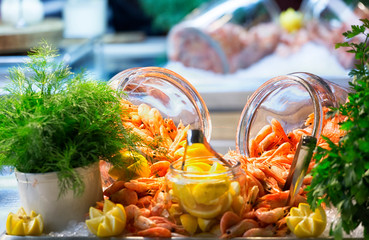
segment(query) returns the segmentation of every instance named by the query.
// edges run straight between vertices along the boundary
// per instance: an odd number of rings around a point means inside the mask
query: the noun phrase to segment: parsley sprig
[[[120,149],[134,149],[139,139],[123,127],[120,116],[125,113],[120,104],[120,98],[119,93],[109,87],[106,83],[91,79],[84,73],[75,74],[71,72],[70,67],[55,59],[58,55],[57,51],[44,42],[29,53],[29,57],[24,65],[9,69],[9,78],[11,82],[6,95],[0,96],[0,167],[9,166],[26,173],[35,173],[58,172],[59,182],[61,189],[60,194],[64,194],[68,190],[73,190],[76,195],[83,192],[84,186],[80,176],[74,169],[80,167],[85,167],[102,159],[117,164],[121,163]]]
[[[364,235],[365,239],[369,239],[369,73],[368,66],[369,48],[368,43],[369,37],[368,33],[369,25],[369,19],[361,19],[362,26],[351,26],[351,31],[347,31],[343,34],[348,41],[343,43],[336,44],[336,48],[342,47],[349,48],[348,52],[355,54],[356,61],[355,68],[350,71],[349,75],[353,80],[350,86],[352,91],[348,95],[348,101],[344,104],[330,111],[329,116],[336,114],[347,116],[347,120],[341,123],[341,129],[347,131],[347,135],[341,139],[337,146],[324,136],[323,137],[329,144],[331,150],[326,150],[318,147],[315,157],[317,164],[312,172],[313,178],[311,185],[308,189],[308,201],[313,208],[324,202],[329,206],[335,206],[340,213],[340,217],[335,225],[331,227],[330,233],[336,239],[343,239],[343,230],[348,234],[362,224],[364,228]]]

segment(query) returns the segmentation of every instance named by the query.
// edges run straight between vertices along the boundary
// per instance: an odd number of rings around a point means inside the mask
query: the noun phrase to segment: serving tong
[[[184,153],[182,161],[181,170],[184,171],[185,162],[186,158],[187,151],[187,147],[192,145],[196,143],[200,143],[204,145],[206,148],[211,153],[226,166],[231,169],[232,169],[232,165],[214,150],[207,141],[202,131],[198,129],[189,129],[187,133],[187,142],[184,151]]]
[[[287,205],[292,206],[295,200],[295,198],[302,184],[304,178],[308,169],[313,153],[316,146],[317,140],[315,137],[311,136],[303,135],[301,138],[297,148],[286,182],[284,186],[283,191],[289,190],[289,194],[287,200]]]

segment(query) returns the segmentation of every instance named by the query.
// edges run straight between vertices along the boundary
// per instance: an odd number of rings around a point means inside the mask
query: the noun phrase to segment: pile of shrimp
[[[187,131],[190,126],[184,126],[182,122],[180,122],[177,127],[172,119],[166,118],[164,119],[158,109],[152,108],[146,104],[135,105],[128,101],[129,100],[121,99],[121,105],[124,112],[122,116],[122,122],[125,127],[142,139],[142,145],[138,146],[138,148],[143,155],[148,159],[154,162],[162,160],[172,162],[180,158],[183,151],[179,150],[184,146],[180,144],[185,140]]]
[[[165,204],[166,198],[164,188],[164,177],[169,169],[170,163],[178,159],[183,156],[185,142],[189,125],[185,126],[180,122],[177,127],[171,119],[164,119],[158,110],[145,104],[135,105],[127,100],[121,99],[121,106],[124,112],[121,119],[124,126],[130,131],[138,136],[142,142],[137,147],[140,152],[148,161],[151,173],[149,177],[141,177],[127,181],[119,180],[113,180],[109,175],[110,164],[100,160],[100,166],[103,182],[103,186],[108,186],[104,191],[104,197],[109,199],[113,202],[122,204],[125,208],[127,219],[126,235],[132,235],[154,237],[169,237],[176,232],[182,235],[186,234],[182,226],[175,224],[168,220],[169,213]],[[102,209],[103,203],[97,203],[97,208]]]
[[[290,207],[295,206],[302,202],[306,202],[306,194],[305,187],[311,183],[312,177],[308,175],[304,179],[301,187],[292,205],[288,207],[287,200],[290,191],[283,191],[284,186],[293,160],[296,149],[302,135],[311,135],[313,130],[314,114],[310,114],[305,123],[305,127],[301,129],[296,129],[288,133],[285,132],[279,121],[272,119],[271,124],[263,127],[254,138],[250,140],[249,145],[250,156],[247,157],[234,151],[229,151],[225,156],[225,158],[239,161],[247,176],[248,192],[246,206],[242,215],[236,218],[233,213],[225,213],[221,219],[227,222],[226,218],[233,219],[230,227],[227,224],[228,230],[223,227],[222,238],[241,237],[279,237],[284,236],[288,233],[288,229],[285,218],[288,214]],[[341,130],[339,123],[346,119],[337,115],[332,118],[324,119],[321,135],[328,137],[333,143],[338,144],[339,139],[345,135],[345,131]],[[328,143],[321,137],[317,140],[317,145],[323,148],[329,148]],[[308,172],[312,169],[315,163],[311,161]],[[324,109],[324,116],[328,110]]]
[[[240,161],[242,167],[246,174],[245,188],[247,189],[245,196],[245,204],[239,214],[229,211],[225,212],[219,220],[219,237],[223,238],[244,237],[280,237],[288,235],[288,228],[285,220],[291,206],[286,205],[289,191],[282,191],[298,144],[302,134],[311,135],[314,117],[312,113],[305,122],[305,127],[286,133],[280,123],[274,118],[271,123],[260,130],[254,139],[249,141],[250,157],[245,156],[230,150],[224,157],[231,161]],[[152,177],[132,179],[128,181],[116,181],[104,190],[105,197],[124,206],[127,216],[126,236],[160,237],[191,236],[170,212],[170,202],[164,179],[170,164],[175,158],[175,153],[183,144],[186,138],[187,128],[182,127],[174,128],[174,124],[167,124],[154,108],[143,105],[137,107],[126,102],[130,114],[124,120],[124,124],[139,134],[144,134],[145,139],[155,142],[147,137],[171,138],[172,142],[161,141],[160,146],[166,146],[168,150],[167,155],[173,157],[168,159],[162,155],[150,155],[160,159],[151,165]],[[334,143],[338,143],[339,139],[346,133],[339,129],[339,122],[344,121],[342,117],[336,116],[324,120],[321,134],[330,138]],[[311,183],[311,176],[306,176],[292,206],[297,206],[302,202],[306,202],[306,194],[305,187]],[[317,144],[322,147],[327,148],[328,144],[320,137]],[[314,161],[310,164],[309,171],[313,167]],[[176,150],[169,148],[176,144]],[[178,131],[170,137],[169,133]],[[102,208],[102,202],[97,206]]]

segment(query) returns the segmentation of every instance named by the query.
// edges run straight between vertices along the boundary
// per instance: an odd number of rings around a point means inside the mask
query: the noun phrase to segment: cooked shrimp
[[[153,163],[150,167],[151,171],[151,175],[153,176],[157,176],[161,177],[165,176],[169,168],[170,164],[170,162],[166,161],[160,161]]]
[[[160,227],[153,227],[151,228],[137,232],[137,234],[136,235],[144,237],[149,237],[156,238],[160,237],[161,238],[170,238],[171,236],[171,231],[166,228]]]
[[[227,229],[228,229],[233,226],[237,224],[242,220],[237,214],[232,211],[228,211],[224,213],[220,221],[220,230],[222,234],[225,234]]]
[[[269,225],[270,226],[268,226],[264,228],[253,228],[246,231],[243,235],[243,237],[273,237],[275,234],[275,229]]]
[[[156,225],[153,221],[148,218],[141,215],[138,215],[134,220],[134,227],[141,230],[149,229],[155,227]]]
[[[221,238],[230,238],[239,237],[243,235],[247,230],[258,227],[259,225],[255,220],[249,219],[244,219],[237,224],[227,229],[223,235],[222,234]]]
[[[277,208],[272,209],[264,208],[258,208],[255,212],[255,216],[262,222],[269,224],[275,223],[283,217],[286,213],[286,210],[290,207],[279,207]]]

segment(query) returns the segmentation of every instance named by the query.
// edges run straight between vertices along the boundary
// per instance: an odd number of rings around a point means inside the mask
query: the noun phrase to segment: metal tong
[[[182,162],[181,170],[183,171],[184,169],[187,151],[187,147],[192,145],[196,143],[202,143],[212,154],[226,166],[229,168],[232,168],[232,165],[214,150],[207,141],[202,131],[198,129],[189,129],[187,133],[187,144],[186,144],[183,157]]]
[[[295,198],[302,184],[303,180],[305,176],[311,160],[314,150],[316,146],[317,141],[316,137],[304,135],[301,138],[292,163],[289,174],[283,189],[284,191],[289,190],[289,194],[287,200],[287,205],[292,206],[295,200]]]

